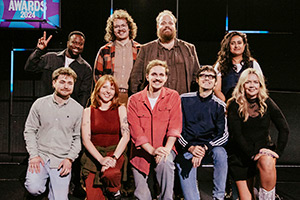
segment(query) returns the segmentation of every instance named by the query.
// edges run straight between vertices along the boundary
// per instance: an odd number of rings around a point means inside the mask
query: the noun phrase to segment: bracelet
[[[259,152],[259,154],[261,154],[273,157],[274,159],[275,157],[273,154],[265,152]]]

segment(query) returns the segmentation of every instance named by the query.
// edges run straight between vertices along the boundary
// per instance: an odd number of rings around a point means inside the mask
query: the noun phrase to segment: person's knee
[[[121,172],[122,171],[111,168],[107,169],[109,170],[104,171],[103,176],[102,174],[102,178],[109,179],[107,180],[112,180],[118,178],[122,177],[121,176]]]
[[[214,147],[213,150],[213,159],[216,160],[227,162],[227,153],[225,149],[226,148],[220,147]]]
[[[24,185],[25,185],[25,187],[29,193],[35,196],[39,195],[45,192],[46,188],[46,186],[41,184],[37,182],[32,182],[26,181]]]
[[[275,170],[275,163],[273,158],[269,156],[261,156],[259,160],[258,161],[257,166],[260,171],[271,172]]]
[[[156,168],[159,169],[166,169],[175,170],[175,164],[173,160],[167,159],[168,160],[163,160],[158,163]]]

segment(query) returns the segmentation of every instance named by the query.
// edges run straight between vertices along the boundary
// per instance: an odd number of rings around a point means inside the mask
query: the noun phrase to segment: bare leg
[[[276,169],[275,165],[276,163],[276,159],[270,156],[261,156],[258,161],[257,166],[259,170],[260,174],[260,182],[259,197],[260,199],[273,200],[275,199],[275,195],[276,175]]]
[[[246,180],[236,181],[236,184],[238,189],[239,195],[239,199],[242,200],[252,200],[253,188],[253,179],[248,179],[250,180]]]
[[[276,162],[276,159],[270,156],[261,156],[258,161],[257,166],[259,170],[260,176],[260,186],[266,190],[266,191],[270,191],[271,190],[275,187],[276,183],[276,170],[275,166]]]

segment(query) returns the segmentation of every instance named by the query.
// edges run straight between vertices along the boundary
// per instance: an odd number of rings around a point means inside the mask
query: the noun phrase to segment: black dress
[[[260,116],[256,110],[260,107],[256,100],[249,102],[249,111],[250,115],[247,121],[243,122],[244,119],[239,116],[238,109],[239,108],[238,104],[234,101],[228,106],[228,125],[230,138],[227,146],[228,156],[229,171],[235,181],[242,180],[246,180],[254,176],[256,172],[256,163],[253,158],[259,151],[262,148],[267,148],[273,150],[280,156],[282,153],[287,143],[289,132],[289,128],[286,120],[283,114],[277,105],[269,97],[265,102],[267,105],[267,109],[264,115]],[[270,121],[272,121],[278,130],[278,137],[276,146],[272,141],[269,136]]]

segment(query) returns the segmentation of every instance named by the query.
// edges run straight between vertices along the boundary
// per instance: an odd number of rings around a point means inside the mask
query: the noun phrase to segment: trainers
[[[119,189],[117,192],[113,193],[111,193],[112,200],[121,200],[121,194]]]

